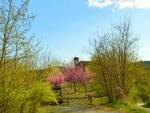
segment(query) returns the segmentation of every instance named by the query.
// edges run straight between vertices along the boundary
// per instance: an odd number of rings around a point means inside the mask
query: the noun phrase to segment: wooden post
[[[88,95],[88,99],[90,102],[91,104],[92,102],[92,96]]]
[[[73,83],[74,87],[74,92],[76,93],[77,92],[76,89],[76,83],[75,82]]]
[[[69,105],[69,97],[67,100],[67,105]]]
[[[90,101],[92,104],[92,96],[90,96]]]

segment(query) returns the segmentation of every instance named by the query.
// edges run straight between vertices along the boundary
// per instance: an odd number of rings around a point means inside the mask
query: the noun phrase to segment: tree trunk
[[[74,91],[76,94],[76,83],[73,83],[74,87]]]

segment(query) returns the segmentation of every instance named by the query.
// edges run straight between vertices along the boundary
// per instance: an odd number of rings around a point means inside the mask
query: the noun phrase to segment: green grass
[[[130,113],[148,113],[146,110],[138,108],[126,108],[126,111]]]
[[[113,109],[115,109],[129,113],[150,113],[144,109],[127,104],[129,103],[124,103],[118,102],[120,103],[117,103],[110,105]]]

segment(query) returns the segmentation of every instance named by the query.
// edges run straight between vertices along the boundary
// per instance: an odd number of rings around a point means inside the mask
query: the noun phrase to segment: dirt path
[[[96,105],[92,105],[85,103],[73,102],[69,105],[54,106],[50,106],[47,111],[49,111],[46,113],[124,113],[122,112],[112,111],[111,109],[104,106]]]
[[[96,107],[98,108],[86,108],[82,106],[74,106],[68,107],[58,106],[56,111],[56,109],[51,110],[49,113],[122,113],[120,112],[108,110],[106,110]]]
[[[95,104],[89,104],[86,99],[85,101],[83,100],[81,101],[79,100],[75,101],[73,101],[69,104],[71,105],[62,104],[64,105],[50,106],[46,106],[45,108],[45,112],[42,113],[126,113],[124,112],[116,111],[112,110],[112,108],[106,106],[106,105],[104,106],[99,104],[98,106],[98,104],[94,105]],[[140,103],[133,106],[133,107],[146,110],[147,111],[149,112],[147,113],[150,113],[150,108],[145,108],[141,106],[144,104]]]
[[[48,113],[122,113],[120,112],[115,111],[100,109],[102,108],[85,108],[81,106],[74,106],[68,107],[58,106],[57,108],[49,111]]]

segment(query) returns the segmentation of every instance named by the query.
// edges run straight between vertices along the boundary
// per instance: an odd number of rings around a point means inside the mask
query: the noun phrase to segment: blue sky
[[[126,17],[132,17],[133,23],[133,30],[135,35],[139,37],[139,57],[144,60],[150,60],[150,6],[149,2],[145,3],[138,2],[141,0],[134,0],[138,3],[133,3],[129,2],[122,5],[121,0],[117,0],[120,1],[116,3],[112,2],[114,0],[104,0],[104,3],[101,3],[101,0],[31,0],[29,10],[30,12],[36,15],[36,17],[32,25],[31,33],[35,33],[36,38],[40,39],[43,50],[41,51],[49,52],[61,59],[66,61],[70,61],[74,56],[78,56],[83,60],[87,60],[90,56],[88,52],[89,44],[89,39],[96,38],[92,34],[98,30],[101,32],[107,31],[112,25],[119,22]],[[126,0],[129,1],[131,0]]]

